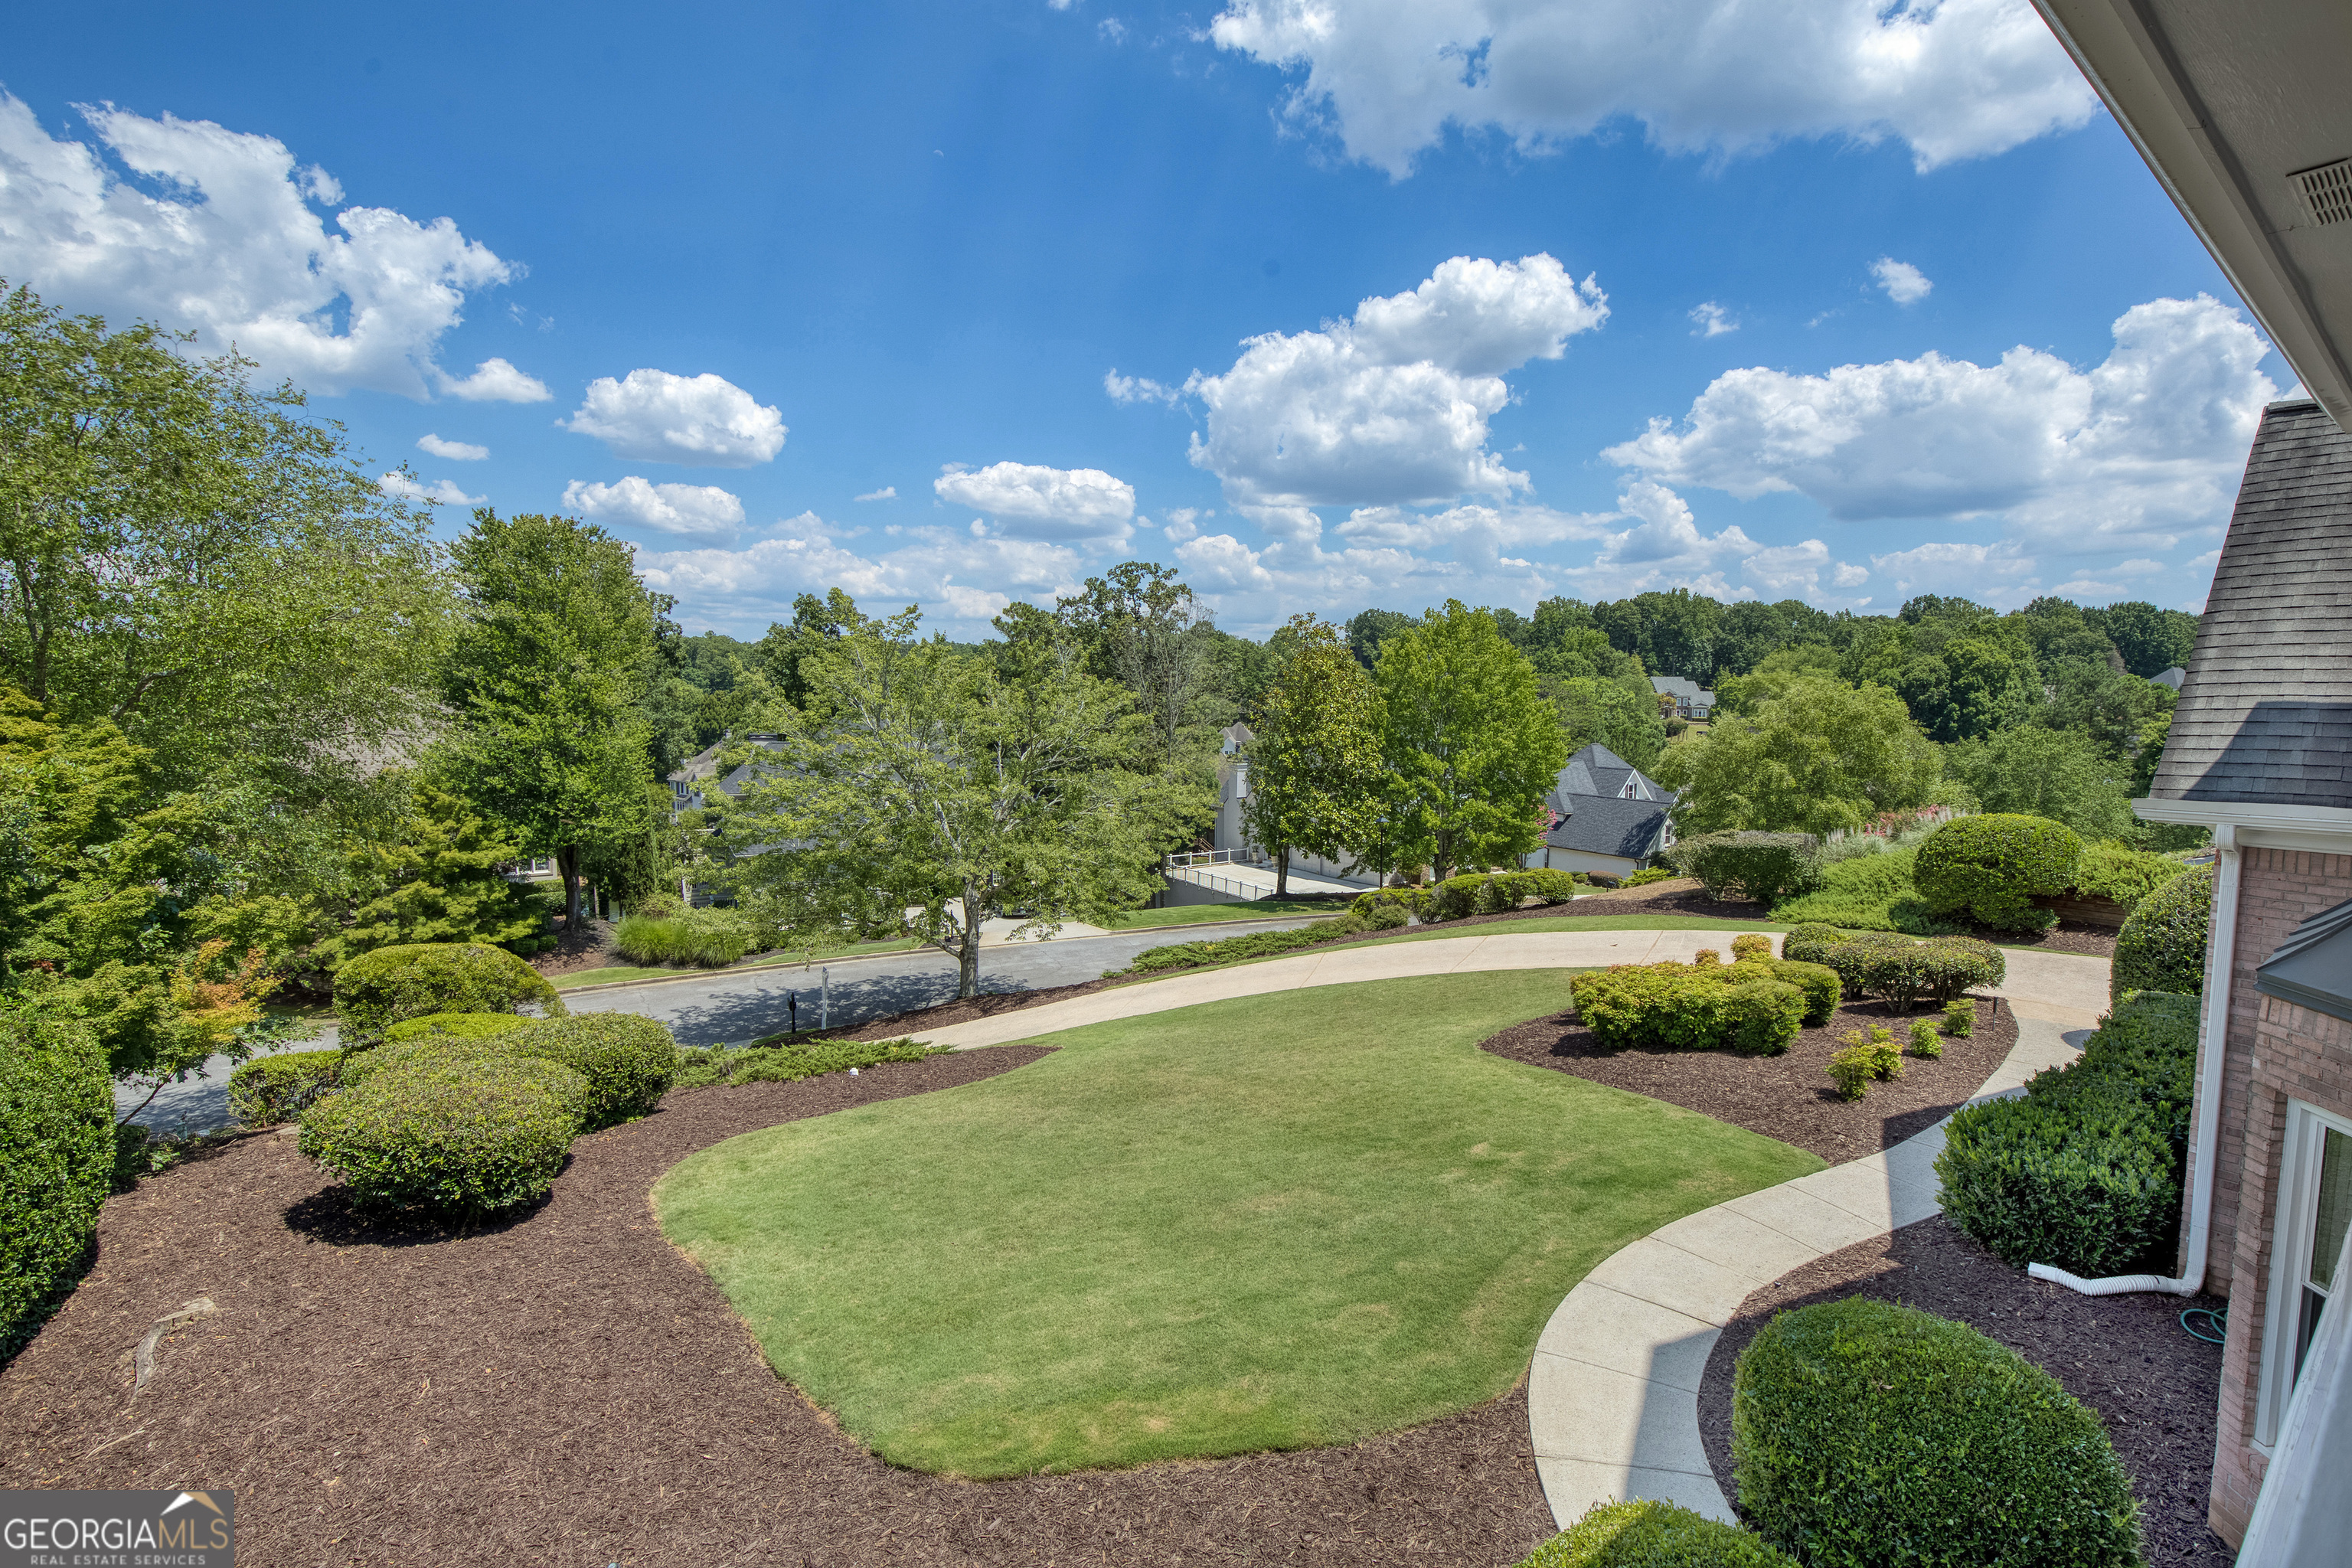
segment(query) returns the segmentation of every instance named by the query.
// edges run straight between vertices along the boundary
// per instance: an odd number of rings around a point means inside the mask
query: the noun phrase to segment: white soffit
[[[2352,156],[2352,0],[2034,0],[2034,4],[2125,129],[2304,384],[2342,427],[2352,432],[2352,216],[2344,163]]]

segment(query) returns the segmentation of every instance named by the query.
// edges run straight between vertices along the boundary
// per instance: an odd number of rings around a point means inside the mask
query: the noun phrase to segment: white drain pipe
[[[2085,1279],[2049,1265],[2034,1263],[2028,1266],[2028,1274],[2094,1297],[2139,1292],[2194,1296],[2202,1289],[2208,1266],[2214,1181],[2218,1162],[2219,1122],[2234,955],[2241,859],[2234,824],[2222,824],[2214,828],[2213,840],[2219,853],[2213,898],[2219,918],[2213,921],[2203,1000],[2202,1034],[2204,1047],[2197,1095],[2196,1156],[2191,1174],[2190,1223],[2180,1278],[2139,1274]]]

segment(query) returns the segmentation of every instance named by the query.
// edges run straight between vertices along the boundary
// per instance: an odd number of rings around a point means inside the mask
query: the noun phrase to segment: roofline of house
[[[2295,848],[2344,855],[2352,837],[2352,808],[2230,801],[2207,801],[2148,797],[2129,803],[2137,817],[2147,822],[2221,827],[2227,825],[2250,842],[2271,847]]]

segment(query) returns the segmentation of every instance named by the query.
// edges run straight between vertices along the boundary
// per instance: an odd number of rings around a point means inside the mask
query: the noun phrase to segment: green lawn
[[[747,1133],[686,1159],[653,1194],[665,1230],[713,1273],[777,1368],[889,1462],[982,1478],[1338,1443],[1426,1421],[1502,1394],[1522,1373],[1544,1322],[1569,1289],[1614,1249],[1686,1213],[1822,1167],[1815,1156],[1684,1110],[1478,1051],[1480,1038],[1566,1002],[1568,971],[1415,977],[1222,1002],[1054,1035],[1055,1055],[989,1081]]]
[[[1196,905],[1135,910],[1118,917],[1108,929],[1125,930],[1192,924],[1208,921],[1239,921],[1304,916],[1336,916],[1345,911],[1347,904],[1338,900],[1268,900],[1223,904]]]

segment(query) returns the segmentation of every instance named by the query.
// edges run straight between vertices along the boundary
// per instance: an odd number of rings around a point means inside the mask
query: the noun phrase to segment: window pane
[[[2352,1137],[2330,1128],[2325,1131],[2316,1217],[2308,1279],[2323,1290],[2331,1289],[2347,1226],[2352,1224]]]

